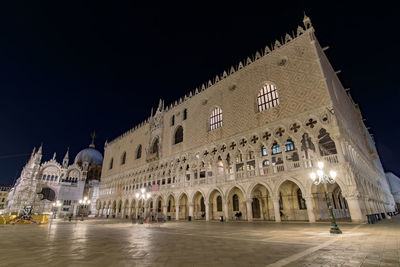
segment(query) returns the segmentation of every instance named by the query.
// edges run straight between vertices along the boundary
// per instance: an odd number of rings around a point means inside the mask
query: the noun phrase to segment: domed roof
[[[84,161],[90,162],[88,163],[91,165],[102,165],[103,159],[103,157],[101,153],[93,147],[89,147],[80,151],[76,156],[74,162],[81,166]]]

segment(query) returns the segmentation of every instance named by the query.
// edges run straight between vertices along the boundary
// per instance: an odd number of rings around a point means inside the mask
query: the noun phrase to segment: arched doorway
[[[111,213],[112,211],[112,216],[115,216],[117,211],[117,203],[115,199],[112,204],[112,206],[111,211],[112,209]]]
[[[184,193],[183,193],[180,198],[179,203],[179,219],[182,220],[182,219],[185,220],[189,214],[188,208],[189,210],[188,203],[188,199],[186,194]]]
[[[130,205],[130,214],[128,214],[132,217],[130,218],[135,218],[137,217],[136,212],[136,201],[133,199],[132,198]]]
[[[253,188],[251,192],[252,205],[252,209],[253,219],[256,220],[272,220],[274,219],[273,214],[274,216],[274,208],[272,199],[268,189],[263,185],[259,184],[258,184],[253,187]]]
[[[224,216],[223,205],[223,199],[222,195],[220,191],[216,189],[214,189],[211,193],[209,197],[210,209],[210,219],[213,220],[219,220],[220,216]]]
[[[126,199],[124,205],[123,212],[123,216],[124,218],[128,218],[129,216],[129,201],[130,200]]]
[[[234,220],[247,220],[247,208],[246,206],[244,194],[242,190],[235,186],[231,189],[227,195],[228,205],[228,213],[229,219]],[[236,216],[234,215],[238,215],[241,214],[241,216]]]
[[[351,219],[349,210],[347,202],[345,198],[343,197],[341,187],[336,183],[334,184],[328,184],[328,193],[332,207],[335,219],[345,221],[350,221]],[[314,212],[316,220],[322,221],[326,221],[330,220],[328,208],[326,198],[325,190],[323,185],[312,185],[312,191]]]
[[[174,195],[169,195],[169,197],[167,199],[167,216],[171,216],[171,220],[172,219],[176,218],[175,201],[174,197],[172,196]]]
[[[282,221],[286,220],[287,221],[308,221],[308,216],[307,211],[306,202],[303,196],[303,193],[300,188],[297,184],[288,180],[281,184],[279,191],[279,206],[281,218]]]
[[[205,203],[204,198],[201,192],[197,191],[199,192],[196,192],[193,198],[194,208],[194,218],[199,220],[204,219],[205,221],[206,217],[205,214],[206,210],[205,207]]]

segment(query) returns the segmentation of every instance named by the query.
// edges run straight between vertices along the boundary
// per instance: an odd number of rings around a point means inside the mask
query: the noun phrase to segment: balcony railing
[[[323,161],[327,166],[339,164],[339,160],[337,155],[329,155],[318,158],[306,160],[292,161],[286,161],[285,163],[268,166],[264,166],[257,171],[256,169],[250,170],[243,170],[237,171],[233,173],[226,173],[226,175],[223,173],[214,172],[208,172],[206,177],[203,177],[195,179],[187,180],[186,174],[180,175],[179,173],[177,176],[177,183],[169,184],[162,184],[158,186],[156,191],[162,191],[171,190],[175,188],[184,187],[188,187],[205,184],[213,184],[225,182],[235,180],[240,180],[249,179],[256,176],[257,172],[260,177],[266,177],[277,173],[295,171],[313,168],[317,166],[317,161]],[[128,190],[130,191],[123,192],[123,194],[130,194],[134,191],[140,190],[141,189]],[[212,173],[212,176],[207,176]],[[151,190],[151,187],[148,188]]]

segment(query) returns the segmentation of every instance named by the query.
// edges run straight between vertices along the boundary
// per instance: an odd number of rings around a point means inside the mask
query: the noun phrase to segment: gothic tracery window
[[[279,99],[277,90],[275,85],[267,83],[263,87],[259,92],[257,97],[258,111],[260,112],[265,110],[276,106],[279,105]]]
[[[222,127],[222,109],[218,107],[215,107],[210,116],[210,130],[212,130],[216,129],[220,127]]]
[[[274,142],[272,146],[272,153],[273,155],[282,153],[282,152],[278,143],[276,142]]]
[[[288,139],[285,144],[285,151],[287,152],[295,150],[294,142],[290,139]]]

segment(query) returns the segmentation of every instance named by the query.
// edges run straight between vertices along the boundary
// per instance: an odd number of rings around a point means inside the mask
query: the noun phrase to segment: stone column
[[[205,202],[205,209],[206,217],[206,221],[209,221],[210,219],[210,206],[209,202]]]
[[[271,199],[273,199],[274,212],[275,216],[275,221],[277,222],[281,222],[280,212],[279,203],[279,197],[275,197]]]
[[[246,199],[247,215],[247,219],[248,221],[252,221],[253,220],[252,205],[252,199],[248,199],[247,201]]]
[[[347,202],[349,207],[350,215],[353,222],[361,222],[365,221],[365,219],[363,215],[360,207],[359,198],[357,197],[346,197]]]
[[[189,216],[191,216],[192,220],[194,219],[193,215],[194,209],[194,205],[193,204],[189,204]]]
[[[176,212],[176,221],[180,220],[179,219],[179,207],[180,209],[179,205],[177,205],[175,206]]]
[[[307,197],[305,197],[307,210],[309,221],[311,223],[315,222],[316,221],[314,212],[313,203],[312,201],[313,197],[311,196]]]
[[[229,219],[229,206],[227,201],[225,201],[224,204],[224,209],[225,221],[228,221]]]
[[[139,214],[139,208],[138,203],[136,207],[136,213],[135,218],[136,220]]]
[[[163,213],[166,218],[167,216],[167,205],[164,205],[163,208]]]

